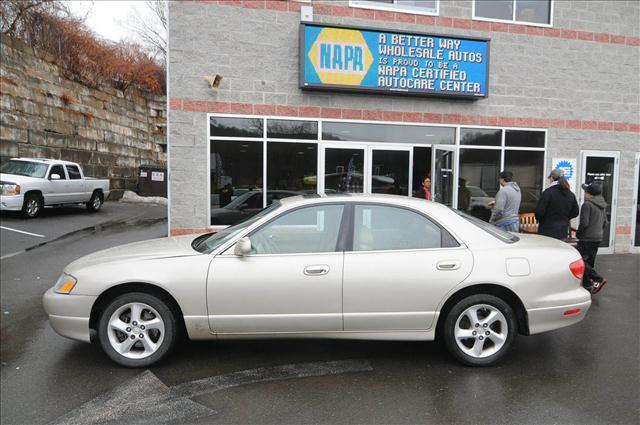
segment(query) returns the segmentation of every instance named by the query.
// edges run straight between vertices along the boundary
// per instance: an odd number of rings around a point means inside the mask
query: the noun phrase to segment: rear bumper
[[[21,211],[24,201],[24,195],[0,195],[0,211],[6,210],[9,211]]]
[[[68,338],[83,342],[90,342],[90,337],[89,320],[92,307],[98,297],[94,296],[72,295],[56,294],[51,287],[43,296],[43,304],[45,312],[48,314],[50,326],[60,335]]]
[[[536,334],[565,327],[579,322],[584,319],[588,310],[591,305],[591,298],[587,301],[561,306],[529,309],[527,311],[530,335]]]

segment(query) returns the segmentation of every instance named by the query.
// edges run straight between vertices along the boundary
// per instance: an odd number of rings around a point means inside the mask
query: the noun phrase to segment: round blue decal
[[[571,179],[574,173],[574,168],[571,162],[564,160],[562,160],[557,163],[554,168],[556,168],[562,170],[566,179],[569,180]]]

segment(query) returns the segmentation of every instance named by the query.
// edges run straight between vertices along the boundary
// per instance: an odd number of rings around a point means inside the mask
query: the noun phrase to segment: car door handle
[[[455,261],[448,260],[444,261],[438,262],[436,266],[438,270],[445,270],[443,271],[452,270],[457,270],[460,266],[460,261]]]
[[[304,268],[304,274],[310,276],[315,276],[326,275],[329,271],[329,266],[327,265],[311,265]]]

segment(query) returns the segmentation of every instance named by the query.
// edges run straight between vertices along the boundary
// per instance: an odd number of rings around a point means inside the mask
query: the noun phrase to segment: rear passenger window
[[[356,205],[355,211],[353,251],[393,250],[437,248],[443,247],[443,236],[446,240],[444,247],[451,246],[449,239],[451,236],[432,221],[417,213],[406,209],[379,205]]]
[[[57,174],[59,175],[61,180],[67,179],[66,178],[66,177],[64,169],[62,165],[58,164],[53,166],[52,167],[49,176],[50,180],[53,174]]]
[[[81,175],[78,167],[74,165],[66,165],[66,168],[69,175],[69,179],[81,179]]]

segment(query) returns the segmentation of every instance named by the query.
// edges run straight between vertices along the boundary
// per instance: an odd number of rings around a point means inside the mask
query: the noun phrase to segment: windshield
[[[25,161],[11,160],[4,163],[0,166],[0,171],[1,173],[25,176],[29,177],[42,178],[45,176],[48,166],[47,164]]]
[[[206,253],[210,253],[238,234],[267,214],[275,210],[280,206],[280,202],[274,201],[272,204],[247,220],[232,226],[226,228],[207,237],[197,238],[193,243],[192,247],[199,252]]]
[[[254,191],[250,191],[238,196],[225,206],[222,208],[229,209],[237,209],[244,203],[248,203],[248,199],[257,194],[257,193],[261,194],[261,192]],[[259,196],[259,202],[262,206],[262,196]],[[257,200],[253,202],[254,204]]]
[[[491,224],[472,216],[465,213],[461,211],[450,208],[453,211],[475,225],[503,242],[508,243],[514,243],[520,240],[516,235],[509,232],[503,230]]]
[[[467,186],[467,188],[469,191],[471,196],[476,197],[489,197],[489,195],[480,188],[479,187],[471,186]]]

